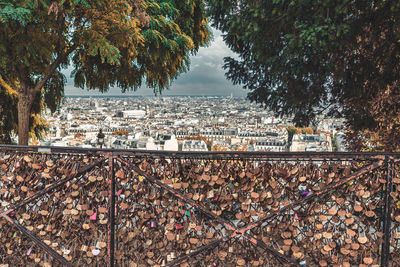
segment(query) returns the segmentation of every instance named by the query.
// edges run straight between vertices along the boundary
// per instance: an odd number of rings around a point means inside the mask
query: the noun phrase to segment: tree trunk
[[[18,144],[21,145],[28,145],[29,139],[29,124],[31,112],[31,108],[34,100],[34,97],[30,94],[25,94],[21,92],[19,95],[18,104]]]

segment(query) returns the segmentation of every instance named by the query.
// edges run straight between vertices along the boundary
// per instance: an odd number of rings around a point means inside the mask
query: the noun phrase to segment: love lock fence
[[[207,153],[79,149],[51,147],[0,146],[0,266],[255,266],[400,266],[400,154],[368,153],[271,153],[229,152]]]

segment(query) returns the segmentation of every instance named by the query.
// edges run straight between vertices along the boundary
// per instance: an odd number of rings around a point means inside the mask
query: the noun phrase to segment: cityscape
[[[58,111],[52,114],[48,111],[45,116],[49,124],[49,130],[46,135],[38,144],[45,146],[66,146],[90,148],[99,147],[117,149],[158,150],[177,151],[264,151],[273,152],[296,151],[346,151],[343,132],[344,124],[342,120],[321,118],[315,129],[308,127],[302,130],[294,128],[290,118],[276,118],[273,114],[258,105],[243,98],[229,96],[225,97],[204,96],[200,97],[178,96],[166,97],[66,97]],[[105,139],[99,141],[98,135],[101,129]],[[291,135],[289,129],[295,129]]]
[[[191,0],[180,1],[158,0],[44,0],[0,1],[0,267],[35,266],[225,267],[238,266],[361,267],[400,266],[400,1],[363,1]]]

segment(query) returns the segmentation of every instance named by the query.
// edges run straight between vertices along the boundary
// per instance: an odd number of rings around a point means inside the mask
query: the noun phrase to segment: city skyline
[[[245,97],[248,91],[239,86],[235,85],[230,81],[225,78],[225,71],[222,67],[224,63],[224,57],[230,56],[235,58],[235,54],[224,43],[222,34],[220,31],[213,28],[213,39],[208,47],[201,47],[196,55],[190,57],[191,61],[189,72],[182,74],[174,81],[169,89],[163,91],[162,95],[167,96],[185,95],[190,96],[199,96],[203,95],[207,96],[211,95],[216,96],[226,96],[231,95],[239,97]],[[119,88],[111,88],[108,92],[103,94],[95,90],[91,90],[76,88],[74,86],[72,77],[70,79],[71,68],[63,72],[68,80],[65,89],[65,96],[86,96],[91,95],[95,96],[100,95],[106,96],[113,95],[140,96],[154,96],[153,89],[143,86],[136,91],[122,93]]]
[[[294,129],[290,117],[275,117],[272,113],[245,99],[238,97],[192,97],[188,96],[178,97],[171,96],[161,97],[110,97],[88,96],[86,97],[67,97],[58,111],[52,114],[46,113],[46,119],[49,123],[49,131],[40,141],[40,145],[51,146],[76,146],[92,148],[97,146],[97,135],[100,129],[105,134],[104,147],[118,149],[132,149],[186,151],[281,151],[332,151],[332,136],[336,136],[336,148],[342,147],[343,140],[339,138],[338,130],[343,126],[343,122],[335,119],[322,120],[316,125],[316,129]],[[294,138],[289,138],[289,131]],[[309,134],[306,138],[301,133]]]

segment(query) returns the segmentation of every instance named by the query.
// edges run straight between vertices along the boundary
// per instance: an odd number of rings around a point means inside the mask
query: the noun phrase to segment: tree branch
[[[323,109],[316,111],[316,114],[320,115],[321,114],[329,108],[335,104],[337,104],[332,102],[331,103],[324,107],[321,108]]]
[[[18,90],[18,89],[12,81],[4,72],[0,71],[0,76],[1,74],[0,79],[2,75],[3,77],[10,87],[16,91]]]
[[[0,76],[0,85],[3,86],[8,94],[14,96],[18,96],[18,91],[13,88],[13,84],[11,82],[11,85],[5,81],[3,79],[1,75]],[[8,80],[8,79],[5,75],[6,80]]]
[[[54,72],[59,66],[64,59],[69,56],[69,54],[73,52],[77,47],[79,45],[75,44],[74,44],[65,52],[59,55],[58,56],[52,64],[50,64],[45,72],[44,76],[42,80],[36,84],[33,90],[34,93],[40,92],[40,91],[48,80],[50,79]]]

